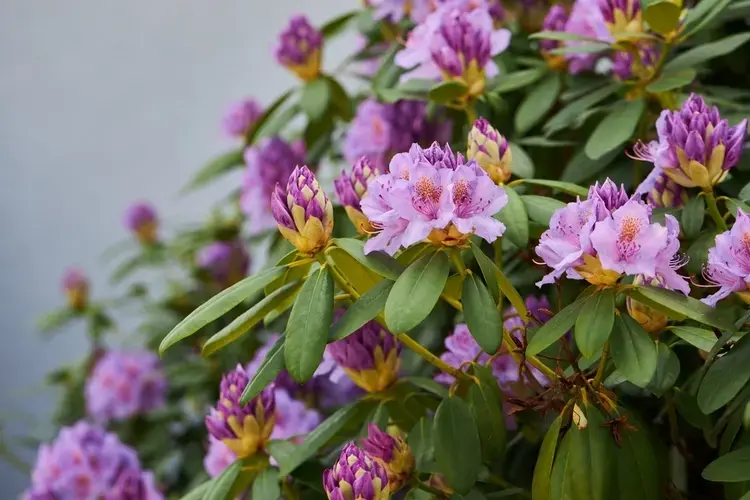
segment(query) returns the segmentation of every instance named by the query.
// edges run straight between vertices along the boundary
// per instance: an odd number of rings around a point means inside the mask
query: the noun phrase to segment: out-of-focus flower
[[[323,478],[323,485],[329,500],[388,500],[389,494],[386,471],[382,465],[368,456],[365,452],[358,448],[353,443],[349,443],[344,448],[339,458],[332,468],[324,471]]]
[[[621,36],[631,34],[637,36],[644,32],[644,28],[642,20],[640,0],[598,0],[599,7],[608,29],[611,35],[616,35]]]
[[[405,18],[411,18],[414,22],[419,23],[425,20],[429,13],[433,12],[441,0],[373,0],[369,3],[375,8],[374,15],[374,19],[381,19],[396,23],[400,22]]]
[[[394,336],[374,321],[370,321],[357,331],[345,338],[329,344],[327,350],[331,357],[346,374],[356,385],[369,392],[380,392],[391,386],[397,379],[400,366],[400,355],[401,346]]]
[[[627,309],[630,316],[634,319],[649,333],[659,333],[666,327],[668,320],[667,316],[662,313],[627,296]],[[657,278],[645,278],[644,275],[637,275],[634,279],[633,284],[638,285],[644,285],[664,288],[665,286],[663,279]]]
[[[291,243],[303,254],[314,254],[322,249],[329,241],[333,228],[334,221],[332,204],[320,186],[315,176],[307,167],[295,167],[284,189],[278,183],[272,196],[272,211],[280,232]]]
[[[488,173],[493,182],[500,184],[506,182],[510,178],[512,170],[512,154],[505,137],[498,133],[489,123],[486,119],[480,117],[475,122],[469,133],[467,143],[467,159],[476,161],[479,166]]]
[[[321,55],[323,40],[321,32],[312,26],[306,17],[302,15],[298,15],[291,18],[286,28],[281,32],[276,50],[277,61],[294,73],[302,80],[307,82],[315,79],[320,75]]]
[[[249,256],[242,242],[238,240],[232,241],[217,241],[210,244],[203,248],[198,254],[196,260],[198,267],[209,274],[214,283],[223,288],[229,287],[243,279],[247,274],[249,268],[250,262]]]
[[[378,168],[371,165],[367,157],[362,157],[354,165],[350,173],[343,171],[338,179],[334,181],[336,195],[340,204],[343,205],[350,220],[360,234],[368,235],[375,231],[365,216],[361,211],[360,203],[367,190],[367,185],[370,180],[383,173]]]
[[[144,471],[134,450],[120,442],[118,437],[84,421],[80,421],[71,427],[63,427],[54,442],[40,446],[36,462],[31,475],[31,487],[23,498],[31,500],[52,499],[161,500],[164,496],[156,489],[151,471]]]
[[[623,51],[617,51],[614,56],[612,71],[615,77],[619,80],[628,80],[632,78],[636,78],[640,80],[647,80],[653,73],[660,53],[656,45],[643,43],[635,47],[639,54],[638,61],[631,52]]]
[[[275,403],[274,390],[272,386],[267,387],[257,396],[244,406],[240,405],[240,397],[249,380],[247,373],[239,364],[236,369],[225,375],[222,379],[220,389],[220,396],[215,407],[211,409],[205,420],[208,431],[215,438],[221,441],[240,458],[251,456],[264,447],[272,433],[275,421]]]
[[[747,119],[743,120],[736,126],[730,127],[727,120],[720,117],[718,108],[714,107],[709,108],[700,96],[692,94],[679,111],[663,110],[656,124],[658,139],[647,144],[640,143],[635,147],[634,158],[651,162],[672,180],[685,187],[700,187],[708,189],[724,180],[730,169],[738,164],[742,151],[747,129]],[[639,191],[651,189],[652,185],[646,184],[639,187]],[[658,172],[646,180],[652,183]]]
[[[601,8],[603,0],[575,0],[573,6],[564,28],[565,32],[610,43],[613,39],[610,33]],[[581,53],[569,53],[564,55],[568,63],[570,72],[574,74],[592,70],[601,54]],[[569,41],[564,44],[571,47],[587,43],[578,41]]]
[[[244,99],[232,104],[227,111],[222,121],[222,126],[225,133],[231,137],[244,138],[255,123],[259,119],[263,113],[263,108],[257,100],[253,99]]]
[[[167,381],[157,355],[147,351],[108,351],[98,359],[85,385],[85,395],[87,412],[98,422],[104,423],[113,420],[123,420],[164,406]]]
[[[278,137],[262,138],[253,146],[245,149],[244,158],[247,168],[244,176],[240,204],[243,212],[249,217],[250,231],[255,233],[274,228],[275,224],[271,206],[271,196],[277,184],[285,184],[294,168],[305,163],[305,145],[303,141],[289,143]]]
[[[716,236],[715,245],[708,251],[708,262],[703,271],[706,280],[720,288],[717,292],[701,300],[714,307],[718,301],[735,292],[744,301],[750,304],[750,216],[738,208],[735,223],[731,229]]]
[[[566,8],[562,5],[556,4],[551,6],[544,19],[542,27],[542,31],[555,31],[560,32],[565,31],[566,24],[568,20],[568,14]],[[543,56],[551,68],[556,69],[561,69],[565,68],[566,64],[565,56],[561,54],[551,54],[550,51],[561,47],[562,43],[560,41],[544,39],[540,41],[539,45]]]
[[[221,441],[210,435],[209,438],[209,444],[207,453],[204,459],[204,468],[211,478],[219,477],[224,470],[237,460],[236,454]]]
[[[367,455],[382,465],[385,469],[387,476],[388,489],[392,494],[401,489],[409,480],[414,472],[415,464],[414,456],[402,435],[392,435],[379,429],[377,425],[370,423],[368,427],[368,437],[361,442],[362,447]]]
[[[660,169],[653,169],[646,180],[637,189],[637,194],[647,194],[647,201],[651,206],[661,208],[676,208],[681,207],[687,202],[688,194],[687,189],[676,183]]]
[[[293,439],[298,442],[302,440],[305,435],[317,427],[322,420],[321,414],[315,410],[309,408],[302,402],[291,397],[288,392],[282,389],[275,389],[276,414],[274,428],[270,439]]]
[[[139,202],[130,206],[126,211],[124,217],[124,225],[139,241],[145,245],[149,245],[153,244],[157,241],[158,219],[156,211],[149,203],[143,202]]]
[[[81,269],[71,268],[65,271],[62,281],[62,286],[68,300],[69,307],[75,310],[80,311],[86,309],[88,303],[89,287],[89,282],[87,277]]]
[[[524,300],[525,305],[529,314],[538,326],[546,323],[551,317],[551,306],[546,296],[537,297],[529,294]],[[525,328],[524,318],[521,317],[515,307],[510,306],[503,314],[503,328],[520,339]]]

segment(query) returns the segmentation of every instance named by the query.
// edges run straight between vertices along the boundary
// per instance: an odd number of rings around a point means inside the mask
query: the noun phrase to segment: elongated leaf
[[[572,183],[560,181],[541,179],[523,179],[522,183],[549,187],[575,196],[579,196],[584,200],[588,195],[588,189]]]
[[[423,416],[417,423],[409,433],[407,443],[414,456],[417,470],[421,470],[433,460],[434,454],[434,442],[432,421]]]
[[[508,197],[508,203],[495,217],[506,225],[506,230],[504,235],[514,244],[520,248],[524,248],[528,245],[529,235],[528,218],[525,206],[517,192],[511,186],[506,186],[504,189]]]
[[[284,368],[284,336],[280,336],[274,344],[269,350],[254,375],[252,380],[248,383],[244,389],[239,402],[244,406],[248,403],[255,397],[270,383],[271,383]]]
[[[715,344],[717,339],[713,331],[694,327],[684,326],[672,326],[667,328],[678,337],[688,343],[704,351],[709,352]]]
[[[619,500],[637,499],[642,500],[660,500],[664,498],[663,492],[666,487],[662,464],[666,463],[667,457],[662,453],[658,453],[655,444],[659,442],[651,436],[644,422],[640,421],[635,414],[626,414],[628,421],[634,428],[623,430],[620,434],[620,447],[618,448],[617,459]]]
[[[708,481],[721,482],[738,482],[750,480],[750,445],[736,450],[720,457],[709,464],[702,472],[702,477]]]
[[[584,413],[589,424],[581,430],[575,424],[567,431],[571,434],[570,451],[570,462],[568,470],[573,498],[597,500],[611,500],[612,484],[615,480],[614,469],[616,454],[618,450],[610,429],[604,425],[605,420],[601,413],[593,406],[587,406]]]
[[[487,86],[488,90],[494,94],[500,94],[510,92],[527,86],[532,84],[541,78],[546,72],[546,68],[533,68],[519,71],[507,74],[501,75],[488,82]]]
[[[663,342],[657,343],[658,357],[657,367],[654,376],[647,387],[652,393],[658,397],[662,397],[666,392],[672,388],[680,373],[680,363],[678,358],[674,352]]]
[[[374,318],[384,310],[387,298],[395,282],[388,280],[384,280],[376,285],[352,305],[334,325],[331,334],[333,340],[339,340],[346,337]]]
[[[564,31],[541,31],[530,35],[529,36],[530,39],[542,39],[562,41],[578,41],[603,43],[601,41],[595,38],[587,37],[573,33],[571,33]]]
[[[501,294],[507,297],[512,306],[515,308],[519,315],[525,322],[528,315],[528,312],[523,299],[520,294],[510,282],[506,276],[501,272],[491,259],[485,255],[483,251],[476,245],[472,245],[472,252],[479,265],[488,287],[491,293],[495,287],[499,288]]]
[[[556,114],[544,125],[544,129],[547,134],[550,134],[567,127],[576,121],[580,116],[584,112],[613,94],[620,88],[620,84],[615,83],[593,91],[575,100],[562,109]]]
[[[364,252],[364,243],[359,240],[351,238],[337,238],[333,240],[335,245],[346,252],[369,269],[384,277],[394,281],[397,280],[400,275],[404,270],[404,266],[400,264],[393,258],[382,252],[372,252],[366,256]]]
[[[738,33],[713,42],[701,44],[679,55],[665,65],[664,71],[676,71],[681,69],[694,67],[708,60],[725,55],[734,51],[750,39],[750,33]]]
[[[170,331],[160,344],[158,351],[162,355],[166,349],[177,342],[195,333],[203,327],[225,314],[246,299],[261,290],[284,272],[284,268],[272,268],[249,277],[222,291],[197,308]]]
[[[640,387],[646,387],[653,377],[657,366],[658,358],[657,348],[649,334],[630,316],[624,314],[617,317],[614,329],[610,338],[610,350],[612,358],[619,372],[626,377],[628,381]]]
[[[550,50],[549,53],[557,55],[566,54],[593,54],[603,52],[610,48],[609,44],[599,43],[584,43],[580,44],[563,46]]]
[[[469,407],[464,401],[457,397],[450,397],[443,400],[438,408],[434,418],[434,453],[438,468],[452,488],[461,494],[469,491],[477,479],[481,466],[480,442],[476,424]]]
[[[429,90],[428,95],[429,99],[440,104],[447,104],[466,95],[469,90],[465,83],[457,81],[445,81],[435,85]]]
[[[696,196],[688,199],[682,211],[681,226],[687,238],[692,239],[696,238],[698,236],[703,225],[705,214],[705,207],[704,198]]]
[[[43,333],[52,331],[63,327],[70,321],[77,317],[76,311],[66,308],[64,309],[58,309],[37,318],[35,325],[38,330]]]
[[[278,500],[281,496],[281,491],[279,483],[279,474],[277,468],[269,467],[262,471],[254,480],[252,486],[252,498],[255,500]]]
[[[544,79],[530,92],[526,96],[519,107],[515,117],[515,127],[518,133],[522,135],[536,125],[539,121],[552,107],[556,101],[561,87],[561,81],[558,73],[552,73]]]
[[[570,432],[565,432],[557,447],[557,451],[551,473],[550,478],[550,487],[547,498],[550,500],[562,500],[579,498],[573,495],[572,488],[572,484],[570,471],[572,463],[571,445],[572,435]]]
[[[499,386],[490,369],[484,366],[473,366],[474,375],[478,377],[480,384],[470,384],[467,400],[476,424],[478,433],[482,446],[482,455],[486,461],[493,462],[502,459],[505,453],[507,434],[503,409],[503,399]]]
[[[324,78],[318,78],[309,82],[304,85],[300,99],[300,106],[305,113],[313,122],[321,119],[327,111],[331,101],[331,90],[328,81]]]
[[[350,121],[353,117],[354,111],[351,99],[341,84],[334,78],[328,76],[324,78],[328,85],[331,96],[331,103],[335,111],[336,115],[345,121]]]
[[[576,322],[576,320],[584,304],[585,300],[579,300],[569,305],[556,314],[546,323],[531,337],[526,350],[527,355],[534,356],[551,345],[563,336]]]
[[[339,248],[334,247],[326,251],[326,258],[332,265],[355,290],[360,295],[364,295],[382,280],[381,276],[368,268],[345,251]]]
[[[583,147],[577,152],[565,167],[561,176],[561,181],[577,183],[590,179],[598,174],[611,163],[613,159],[622,152],[616,149],[595,160],[589,159],[585,152]]]
[[[448,257],[441,251],[423,256],[411,265],[397,280],[392,288],[385,305],[385,320],[391,332],[398,333],[406,332],[414,328],[425,319],[435,306],[446,283],[450,267]]]
[[[240,476],[242,468],[242,462],[237,460],[224,470],[219,477],[214,480],[210,489],[205,493],[204,500],[228,500],[230,497],[230,491]]]
[[[700,386],[697,397],[698,406],[704,414],[709,414],[725,405],[734,398],[750,379],[750,337],[745,336],[728,353],[715,361],[708,370]]]
[[[522,195],[521,198],[526,208],[530,220],[538,223],[544,226],[549,226],[550,220],[555,211],[559,209],[564,208],[566,204],[556,199],[542,196],[532,195]]]
[[[689,84],[696,78],[696,70],[692,68],[686,68],[680,70],[665,72],[658,78],[646,87],[647,92],[656,93],[664,92],[680,88]]]
[[[725,11],[725,8],[731,4],[741,8],[742,2],[738,2],[733,0],[705,0],[700,2],[694,7],[688,11],[688,14],[685,19],[685,25],[686,27],[684,36],[686,39],[691,37],[707,26],[720,14]]]
[[[534,176],[535,169],[532,160],[523,148],[517,144],[509,141],[509,146],[511,150],[512,160],[512,173],[516,176],[523,178],[529,178]]]
[[[298,382],[302,383],[311,377],[321,362],[331,327],[333,308],[333,296],[334,290],[332,277],[328,268],[322,268],[308,278],[303,286],[291,311],[287,325],[285,335],[284,355],[286,367],[292,377]]]
[[[584,149],[587,156],[592,159],[597,159],[620,146],[632,137],[645,108],[645,103],[643,98],[631,101],[625,101],[617,104],[605,118],[601,121],[587,141]]]
[[[196,487],[186,494],[182,496],[180,500],[202,500],[206,494],[212,487],[216,479],[211,479]]]
[[[185,193],[207,184],[211,181],[223,174],[228,172],[235,167],[244,166],[244,160],[243,158],[244,150],[241,148],[223,154],[213,159],[200,170],[198,172],[186,186],[182,188],[181,192]]]
[[[464,317],[470,332],[481,348],[488,354],[494,354],[502,343],[503,321],[502,315],[497,309],[497,305],[482,281],[472,274],[468,274],[463,281],[462,300]]]
[[[254,143],[257,138],[264,136],[261,132],[265,133],[271,127],[273,120],[269,120],[294,92],[294,90],[288,90],[280,96],[270,105],[265,109],[263,113],[254,123],[245,138],[245,144],[250,145]],[[294,109],[294,115],[298,111],[296,107],[289,109]],[[274,134],[279,131],[273,130]],[[294,117],[291,115],[288,120]]]
[[[612,289],[604,289],[588,297],[583,304],[575,323],[575,336],[576,342],[582,354],[587,358],[592,358],[602,347],[609,337],[614,324],[615,314],[615,303],[616,291]]]
[[[356,18],[359,13],[358,11],[353,11],[341,15],[333,19],[320,27],[320,31],[324,39],[329,39],[337,35],[342,31]]]
[[[550,480],[562,422],[562,416],[558,416],[553,422],[545,435],[534,469],[532,484],[532,500],[548,500],[550,491]]]
[[[208,339],[202,348],[201,355],[205,357],[210,356],[240,338],[259,322],[282,301],[291,296],[299,289],[301,283],[296,282],[289,283],[276,290],[252,307],[247,311],[236,318],[232,322],[217,333]]]

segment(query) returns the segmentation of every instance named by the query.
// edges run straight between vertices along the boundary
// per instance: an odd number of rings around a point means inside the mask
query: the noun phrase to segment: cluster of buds
[[[329,500],[388,500],[390,496],[387,473],[382,465],[368,456],[353,443],[349,443],[344,448],[339,458],[332,468],[324,471],[323,478],[323,485]]]
[[[343,206],[350,220],[353,224],[356,230],[361,234],[368,235],[374,232],[374,229],[366,217],[362,212],[360,203],[367,191],[367,185],[370,180],[383,173],[377,167],[373,167],[366,157],[361,157],[353,167],[350,173],[342,172],[339,178],[334,181],[335,190],[339,203]]]
[[[467,143],[467,160],[473,160],[484,170],[496,184],[502,184],[509,180],[512,170],[512,154],[506,138],[497,132],[486,119],[480,117],[475,122],[469,133]]]
[[[332,203],[323,191],[314,175],[307,167],[295,167],[288,180],[285,191],[278,183],[271,197],[272,212],[280,232],[302,254],[311,255],[316,253],[324,248],[328,242],[332,233],[334,224]]]
[[[407,444],[402,433],[395,426],[388,430],[394,433],[381,431],[376,424],[370,423],[368,427],[368,437],[361,442],[362,447],[367,455],[383,466],[386,472],[388,489],[392,494],[401,489],[409,480],[414,472],[415,460],[413,453]]]
[[[287,68],[304,81],[312,81],[320,76],[321,64],[321,54],[323,39],[321,32],[312,26],[305,16],[300,15],[291,18],[287,27],[279,36],[279,41],[276,51],[276,58],[281,65]]]
[[[143,245],[152,245],[157,242],[158,238],[157,229],[158,231],[158,220],[156,210],[149,204],[142,201],[131,206],[126,212],[124,218],[124,225]]]
[[[76,311],[81,311],[85,310],[88,304],[89,286],[89,282],[87,277],[80,269],[71,268],[65,272],[62,281],[62,286],[67,298],[69,307]]]
[[[263,448],[273,432],[275,421],[275,405],[274,388],[270,386],[266,388],[257,396],[244,406],[240,404],[240,397],[249,380],[248,374],[239,364],[236,369],[225,375],[222,379],[220,387],[220,395],[216,405],[205,418],[205,422],[210,435],[222,442],[239,458],[243,458],[253,455]]]
[[[242,280],[247,274],[250,264],[250,260],[249,255],[242,242],[238,240],[231,241],[216,241],[203,248],[198,254],[196,259],[198,267],[209,275],[212,281],[220,288],[226,288]]]

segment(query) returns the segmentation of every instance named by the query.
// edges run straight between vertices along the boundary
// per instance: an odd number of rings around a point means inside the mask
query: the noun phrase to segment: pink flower
[[[500,211],[507,203],[508,199],[506,193],[494,183],[483,169],[472,163],[458,166],[453,174],[452,185],[452,197],[454,208],[452,222],[460,232],[466,234],[473,233],[488,241],[493,241],[504,233],[506,226],[491,216]]]
[[[220,476],[222,472],[234,462],[238,459],[235,453],[221,441],[209,435],[209,447],[206,455],[204,458],[204,467],[207,473],[213,478]]]
[[[703,299],[704,303],[715,306],[717,302],[735,292],[742,292],[741,297],[745,299],[745,293],[750,287],[750,217],[738,208],[735,223],[730,230],[715,236],[715,246],[708,250],[708,263],[704,269],[704,275],[708,281],[720,288],[717,292]]]

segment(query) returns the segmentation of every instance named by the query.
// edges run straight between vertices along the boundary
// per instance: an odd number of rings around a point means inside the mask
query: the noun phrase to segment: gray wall
[[[60,275],[69,264],[80,265],[91,274],[95,295],[111,295],[101,250],[125,236],[120,222],[123,209],[136,198],[152,200],[170,224],[201,220],[214,200],[229,192],[236,178],[186,198],[177,197],[178,189],[203,161],[232,144],[221,136],[218,123],[225,108],[234,99],[248,95],[267,103],[295,80],[274,62],[272,51],[277,34],[291,13],[306,12],[316,24],[358,6],[357,0],[156,0],[5,0],[0,3],[0,272],[0,315],[2,327],[0,353],[0,418],[19,413],[30,414],[10,426],[15,435],[31,429],[32,419],[43,424],[55,402],[55,394],[42,386],[43,375],[54,367],[80,359],[86,346],[80,325],[73,327],[46,341],[33,331],[34,317],[63,303],[58,284]],[[11,498],[27,486],[26,477],[0,462],[0,498]],[[341,58],[347,39],[326,51],[327,68]]]

